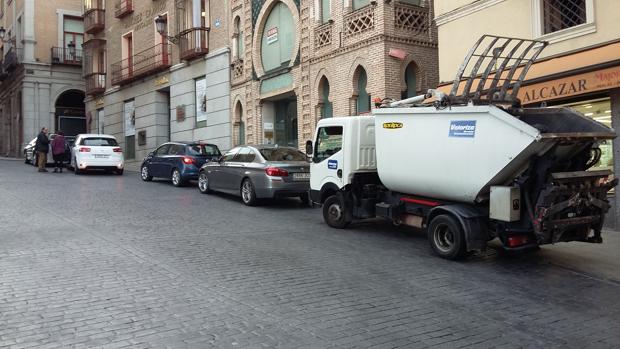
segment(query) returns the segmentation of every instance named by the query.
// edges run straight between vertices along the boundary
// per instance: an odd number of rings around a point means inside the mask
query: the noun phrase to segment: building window
[[[543,34],[547,34],[586,23],[586,0],[543,0]]]
[[[292,59],[294,54],[295,37],[296,33],[293,15],[289,7],[284,2],[278,2],[272,9],[268,16],[264,26],[261,43],[261,56],[263,68],[265,72],[270,72],[279,68],[288,66]]]
[[[422,1],[423,0],[401,0],[398,2],[405,3],[418,6],[423,6]]]
[[[238,59],[242,59],[244,52],[244,48],[243,33],[241,19],[238,15],[234,21],[233,45],[235,49],[235,57]]]
[[[68,49],[70,43],[74,43],[77,50],[82,50],[82,45],[84,41],[84,30],[83,21],[81,17],[64,16],[63,21],[63,30],[64,34],[63,39],[63,47],[65,50]]]
[[[325,23],[329,21],[331,18],[331,0],[320,0],[321,10],[320,15],[321,13],[321,23]]]
[[[352,0],[353,10],[356,10],[368,5],[369,5],[370,1],[368,0]]]
[[[405,70],[404,78],[405,80],[405,85],[406,89],[403,92],[401,97],[404,99],[416,96],[417,87],[416,86],[416,66],[414,62],[408,64]]]
[[[333,117],[333,106],[332,101],[331,103],[329,99],[330,91],[330,86],[329,82],[325,76],[320,79],[319,85],[319,103],[318,108],[319,116],[321,119],[325,118],[329,118]]]
[[[370,95],[367,91],[367,74],[365,70],[362,66],[358,66],[355,72],[353,77],[355,93],[353,97],[354,106],[353,115],[367,113],[370,111]]]

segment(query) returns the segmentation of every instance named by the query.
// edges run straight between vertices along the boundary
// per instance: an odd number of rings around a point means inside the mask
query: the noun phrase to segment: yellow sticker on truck
[[[399,129],[403,127],[403,124],[398,122],[385,122],[387,123],[383,123],[383,128],[386,129]]]

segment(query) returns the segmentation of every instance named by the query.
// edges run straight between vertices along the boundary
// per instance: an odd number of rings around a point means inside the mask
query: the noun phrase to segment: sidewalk
[[[603,230],[603,244],[594,244],[574,242],[542,246],[541,249],[545,256],[546,260],[553,264],[582,273],[620,283],[620,232],[609,230]]]

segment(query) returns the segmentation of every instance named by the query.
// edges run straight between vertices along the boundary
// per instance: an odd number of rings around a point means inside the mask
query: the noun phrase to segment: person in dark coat
[[[48,172],[45,167],[47,162],[47,155],[49,151],[49,146],[48,129],[44,126],[41,131],[37,137],[36,146],[38,166],[38,172]]]
[[[59,130],[58,129],[57,134],[51,143],[51,147],[54,161],[55,164],[54,173],[58,172],[62,173],[63,163],[65,156],[65,139],[63,131]]]

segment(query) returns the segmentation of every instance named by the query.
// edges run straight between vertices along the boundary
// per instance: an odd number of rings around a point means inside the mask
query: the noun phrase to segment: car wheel
[[[248,206],[254,206],[256,205],[258,200],[257,199],[254,187],[252,181],[248,178],[247,178],[243,180],[241,188],[241,197],[244,204]]]
[[[451,215],[438,215],[432,219],[427,229],[427,234],[432,250],[439,256],[446,259],[453,260],[461,259],[466,256],[466,244],[464,234],[461,226],[457,220]]]
[[[323,206],[323,216],[326,223],[331,227],[339,229],[343,229],[347,227],[351,222],[351,221],[347,214],[345,205],[344,200],[341,195],[333,195],[328,197]]]
[[[39,166],[38,165],[37,153],[33,152],[31,164],[35,167]]]
[[[153,178],[153,176],[151,176],[147,166],[145,165],[143,165],[141,169],[141,179],[144,181],[151,181]]]
[[[202,173],[201,171],[198,180],[198,187],[201,193],[206,194],[210,192],[209,186],[209,182],[207,174],[203,171]]]
[[[30,159],[29,161],[27,153],[28,152],[24,151],[24,160],[25,164],[26,164],[30,163]]]
[[[78,168],[76,159],[74,158],[72,162],[72,166],[74,171],[74,174],[77,175],[81,174],[81,170]]]
[[[124,169],[117,169],[119,170],[115,170],[115,173],[118,175],[123,175],[124,171]]]
[[[185,181],[182,179],[180,171],[178,169],[174,169],[172,173],[172,184],[176,187],[181,187],[185,185]]]

